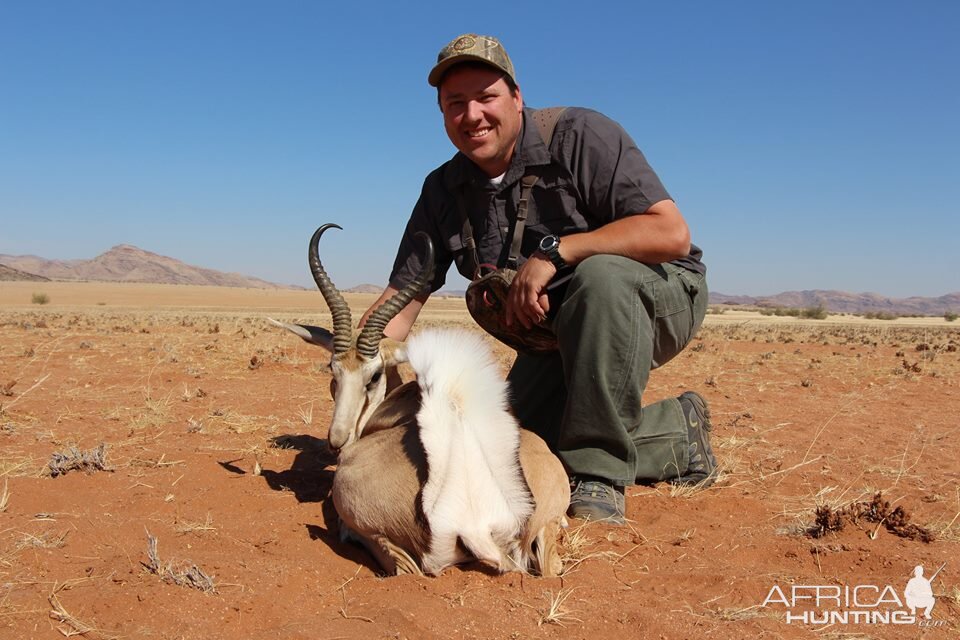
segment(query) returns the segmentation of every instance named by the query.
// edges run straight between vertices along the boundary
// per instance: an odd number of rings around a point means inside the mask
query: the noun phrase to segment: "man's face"
[[[455,66],[444,76],[440,89],[439,98],[446,131],[454,146],[483,170],[489,177],[496,177],[504,173],[509,166],[521,127],[523,102],[518,88],[513,96],[501,73],[491,68],[470,66]]]

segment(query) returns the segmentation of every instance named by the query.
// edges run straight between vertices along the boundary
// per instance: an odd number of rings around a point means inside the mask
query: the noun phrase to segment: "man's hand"
[[[544,321],[549,311],[549,302],[546,293],[546,286],[557,273],[557,269],[550,260],[539,252],[536,252],[521,266],[510,288],[506,310],[506,321],[508,326],[512,326],[514,322],[519,322],[523,326],[528,329]]]

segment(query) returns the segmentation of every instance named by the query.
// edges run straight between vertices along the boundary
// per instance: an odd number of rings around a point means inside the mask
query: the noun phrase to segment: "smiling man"
[[[441,288],[452,263],[467,279],[475,279],[481,265],[517,267],[505,308],[505,323],[519,333],[545,327],[556,336],[557,350],[544,354],[519,353],[509,375],[513,408],[522,425],[540,434],[562,460],[571,478],[571,516],[623,523],[625,485],[666,481],[678,485],[706,487],[716,478],[716,463],[709,440],[710,412],[703,397],[692,391],[641,408],[641,398],[651,370],[669,361],[687,345],[702,323],[707,304],[706,271],[683,216],[630,136],[615,122],[595,111],[574,107],[539,112],[526,108],[511,60],[497,38],[467,33],[444,46],[427,80],[436,88],[446,133],[459,152],[427,177],[402,239],[388,286],[372,310],[412,280],[422,264],[413,236],[422,230],[432,238],[436,251],[436,275],[430,287],[392,320],[384,333],[404,340],[429,294]]]

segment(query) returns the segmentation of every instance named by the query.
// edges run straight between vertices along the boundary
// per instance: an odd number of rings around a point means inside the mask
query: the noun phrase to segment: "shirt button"
[[[501,229],[503,233],[506,233],[508,231],[508,227],[502,227]]]

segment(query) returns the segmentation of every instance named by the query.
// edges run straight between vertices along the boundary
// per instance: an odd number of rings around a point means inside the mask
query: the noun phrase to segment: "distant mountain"
[[[757,297],[727,295],[710,292],[710,304],[744,305],[763,307],[808,308],[821,305],[829,311],[836,313],[858,313],[885,312],[900,315],[919,315],[938,316],[948,312],[960,312],[960,292],[952,293],[937,297],[923,297],[893,298],[874,293],[862,293],[858,294],[832,290],[808,290],[786,292],[774,295]]]
[[[4,264],[0,264],[0,281],[49,281],[49,278],[19,270],[8,266]]]
[[[295,286],[281,285],[236,273],[228,273],[191,265],[169,257],[149,252],[123,243],[90,260],[52,260],[30,255],[0,255],[0,281],[23,280],[101,281],[222,286],[232,287],[301,289]],[[806,308],[822,305],[829,311],[836,313],[858,313],[885,312],[900,315],[919,315],[938,316],[950,312],[960,312],[960,292],[934,297],[893,298],[874,293],[854,293],[832,290],[807,290],[786,292],[768,296],[741,296],[710,292],[710,304],[740,305],[762,307]],[[363,284],[345,291],[353,293],[380,294],[383,286]],[[462,297],[464,291],[444,290],[435,295]]]
[[[362,284],[357,286],[344,290],[345,293],[372,294],[381,294],[385,287],[371,284]]]
[[[50,260],[33,255],[17,256],[0,254],[0,263],[15,270],[41,276],[45,279],[71,281],[94,281],[200,285],[257,288],[293,288],[234,273],[227,273],[190,265],[175,259],[146,251],[131,245],[117,245],[104,253],[90,260]]]

